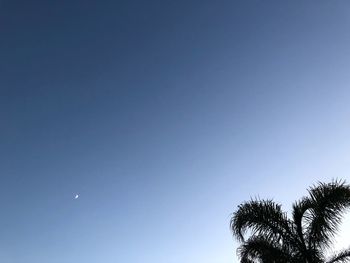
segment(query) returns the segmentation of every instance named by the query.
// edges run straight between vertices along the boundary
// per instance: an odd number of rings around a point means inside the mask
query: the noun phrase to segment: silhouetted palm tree
[[[330,183],[320,183],[308,189],[309,195],[294,203],[291,220],[282,210],[280,205],[271,200],[252,200],[241,204],[233,215],[230,225],[234,235],[241,244],[238,249],[238,253],[241,263],[253,263],[257,262],[268,263],[318,263],[325,262],[329,263],[344,262],[350,262],[350,249],[342,251],[333,256],[326,259],[326,251],[329,249],[345,211],[350,207],[350,186],[343,181],[334,181]],[[247,240],[245,234],[249,236]]]

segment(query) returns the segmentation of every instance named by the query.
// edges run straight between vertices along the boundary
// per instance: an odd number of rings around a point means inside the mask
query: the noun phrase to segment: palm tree
[[[237,251],[240,258],[240,263],[319,263],[324,262],[328,263],[345,262],[350,262],[350,249],[344,250],[330,257],[326,258],[326,252],[331,246],[333,239],[336,234],[344,212],[350,207],[350,186],[344,181],[335,180],[330,183],[319,183],[308,190],[309,195],[294,203],[291,218],[287,218],[287,213],[283,212],[280,205],[271,200],[252,200],[239,205],[237,210],[233,214],[230,225],[231,230],[240,243],[240,246]]]

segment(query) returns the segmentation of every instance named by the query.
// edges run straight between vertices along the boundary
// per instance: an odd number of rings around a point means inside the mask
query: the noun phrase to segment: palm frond
[[[321,263],[325,262],[330,263],[341,263],[350,262],[350,249],[338,253],[327,261],[325,256],[326,248],[329,248],[332,240],[337,231],[344,213],[350,206],[350,186],[343,181],[332,181],[330,184],[320,183],[308,190],[310,195],[293,204],[293,220],[289,220],[286,213],[283,212],[280,205],[271,200],[252,200],[241,204],[231,218],[230,227],[234,235],[241,244],[238,251],[242,263]],[[251,236],[245,241],[245,235]]]
[[[338,263],[336,262],[343,263],[350,262],[350,249],[347,249],[340,252],[339,252],[330,258],[327,262],[328,263]]]
[[[272,241],[269,239],[262,236],[252,236],[238,248],[238,253],[241,259],[241,263],[252,262],[259,262],[282,263],[297,262],[293,261],[288,250],[280,244]]]
[[[249,230],[252,231],[252,234],[256,234],[263,235],[272,239],[276,239],[287,238],[288,234],[291,230],[290,229],[291,222],[287,218],[286,213],[283,212],[280,205],[276,203],[271,200],[251,200],[240,205],[237,210],[232,217],[230,226],[234,236],[240,241],[244,241],[244,235],[248,229]]]
[[[308,237],[308,244],[310,247],[323,246],[328,247],[332,239],[337,231],[343,215],[346,209],[350,207],[350,186],[341,181],[334,181],[328,184],[320,183],[315,187],[314,187],[309,190],[310,200],[308,211],[308,216],[304,219],[308,224],[306,234]]]
[[[293,204],[293,213],[292,211],[293,220],[296,230],[297,233],[301,242],[305,241],[304,240],[303,222],[303,218],[307,217],[307,211],[312,208],[312,204],[311,200],[307,197],[304,197],[299,201]]]
[[[309,220],[308,219],[308,215],[307,211],[312,208],[312,203],[309,197],[303,197],[302,199],[294,203],[292,212],[294,227],[293,229],[296,235],[297,243],[297,245],[299,248],[300,253],[311,260],[312,256],[309,249],[308,249],[305,238],[306,239],[303,227],[303,219]]]

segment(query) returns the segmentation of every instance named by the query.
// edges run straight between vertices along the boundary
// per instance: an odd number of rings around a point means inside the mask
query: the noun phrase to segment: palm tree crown
[[[238,253],[241,263],[254,263],[258,262],[265,263],[323,263],[350,262],[350,249],[344,250],[330,257],[326,258],[326,250],[330,247],[344,213],[350,206],[350,186],[343,181],[334,181],[330,183],[319,183],[308,190],[309,194],[293,204],[292,218],[288,218],[286,213],[282,211],[281,205],[276,203],[272,200],[252,200],[239,205],[232,217],[230,226],[233,234],[241,244],[238,249]]]

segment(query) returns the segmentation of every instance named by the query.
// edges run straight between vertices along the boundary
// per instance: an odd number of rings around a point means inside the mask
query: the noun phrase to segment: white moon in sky
[[[79,195],[77,193],[74,198],[74,199],[78,199],[79,197]]]

